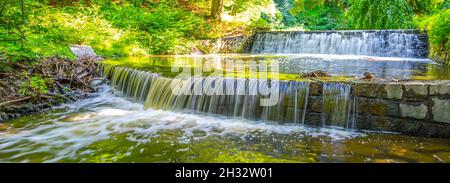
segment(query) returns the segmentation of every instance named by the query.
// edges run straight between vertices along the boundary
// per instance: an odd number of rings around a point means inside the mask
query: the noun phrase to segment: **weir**
[[[416,81],[410,76],[421,77],[425,74],[415,72],[422,70],[430,60],[422,59],[427,57],[428,49],[426,34],[416,30],[385,30],[383,31],[326,31],[304,32],[299,31],[287,32],[258,32],[246,40],[243,38],[226,40],[222,46],[230,50],[247,45],[250,53],[273,53],[308,54],[313,56],[300,57],[293,55],[274,57],[280,64],[280,74],[284,74],[285,79],[276,80],[276,89],[279,99],[274,106],[261,106],[261,100],[272,97],[260,90],[261,81],[255,78],[239,78],[245,75],[223,75],[203,77],[199,76],[191,76],[183,78],[174,78],[166,73],[158,74],[151,72],[160,72],[159,68],[148,72],[136,69],[128,65],[101,63],[101,69],[105,77],[110,80],[116,94],[144,104],[144,108],[148,109],[211,114],[256,121],[272,121],[280,123],[304,124],[314,126],[339,127],[345,129],[355,129],[399,132],[412,135],[450,138],[450,87],[450,81],[436,79],[449,79],[448,71],[436,69],[426,74],[437,73],[435,81]],[[321,68],[339,76],[361,76],[363,72],[369,71],[382,80],[376,82],[357,80],[348,81],[292,80],[291,75],[300,74],[305,71],[312,71]],[[161,72],[168,69],[174,63],[159,59],[161,66],[150,63],[150,67],[161,68]],[[264,61],[263,55],[243,55],[242,58]],[[315,54],[326,54],[349,55],[351,57],[334,56],[314,57]],[[221,56],[222,61],[233,61],[233,57]],[[355,57],[351,55],[364,55],[377,57]],[[208,56],[198,58],[208,60]],[[401,57],[399,58],[382,58],[384,57]],[[225,64],[219,61],[221,67]]]
[[[141,71],[134,69],[102,64],[101,68],[105,77],[109,79],[117,94],[144,104],[144,108],[148,108],[165,110],[215,114],[228,116],[250,120],[258,120],[273,121],[285,123],[296,123],[305,124],[305,120],[308,114],[308,105],[310,94],[310,82],[284,81],[279,81],[279,85],[277,89],[279,97],[277,104],[272,106],[261,106],[261,99],[266,97],[259,90],[260,81],[256,79],[213,77],[192,77],[184,79],[176,79],[163,77],[156,74]],[[349,129],[354,128],[356,124],[356,120],[354,116],[355,109],[351,94],[351,84],[334,83],[325,85],[323,92],[325,96],[323,102],[324,109],[323,122],[323,126],[337,126]],[[171,91],[173,85],[180,86],[177,91]]]
[[[253,37],[251,49],[249,49],[250,53],[272,53],[295,54],[323,54],[346,55],[359,55],[389,57],[416,58],[427,58],[428,52],[428,46],[427,35],[418,30],[382,30],[378,31],[292,31],[284,32],[280,31],[268,32],[257,32]]]

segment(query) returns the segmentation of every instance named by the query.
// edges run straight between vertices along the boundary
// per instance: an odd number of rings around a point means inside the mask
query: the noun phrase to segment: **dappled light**
[[[153,163],[402,163],[450,163],[450,1],[444,0],[1,0],[0,5],[0,162],[43,163],[75,162],[90,163],[140,162]],[[183,167],[182,173],[191,172]]]

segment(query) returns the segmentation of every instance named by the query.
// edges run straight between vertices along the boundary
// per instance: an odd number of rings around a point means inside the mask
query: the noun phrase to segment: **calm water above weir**
[[[146,90],[136,83],[134,89],[123,87],[128,85],[120,82],[125,75],[118,74],[112,82],[114,89],[105,85],[100,91],[90,98],[60,106],[44,114],[28,116],[5,122],[9,128],[0,132],[0,162],[450,162],[450,139],[421,138],[389,133],[379,133],[351,130],[351,126],[347,128],[328,127],[337,125],[324,120],[324,127],[312,127],[302,125],[302,96],[306,95],[303,90],[289,91],[295,98],[294,112],[283,114],[285,123],[272,122],[280,117],[262,109],[261,115],[248,116],[249,109],[244,109],[234,100],[233,110],[223,109],[228,115],[215,115],[221,112],[210,103],[207,108],[191,108],[184,103],[182,107],[163,97],[163,89],[164,79],[143,81],[159,84]],[[449,79],[449,72],[426,60],[390,58],[342,56],[282,55],[258,56],[248,55],[211,56],[199,56],[201,64],[209,60],[220,70],[225,68],[222,63],[227,60],[257,61],[269,65],[279,63],[280,74],[277,79],[286,80],[300,80],[298,74],[320,69],[328,71],[338,79],[354,79],[368,71],[384,79]],[[194,57],[153,57],[149,58],[122,59],[107,61],[107,63],[158,73],[163,76],[174,77],[179,73],[170,72],[173,65],[196,68]],[[327,85],[325,103],[329,100],[335,107],[329,109],[330,120],[347,125],[350,117],[338,115],[344,113],[350,115],[345,109],[350,106],[347,87],[339,85]],[[130,72],[129,76],[145,78],[154,77],[147,72]],[[232,76],[253,78],[252,75],[233,72]],[[160,96],[157,100],[148,96]],[[125,73],[122,69],[115,73]],[[303,88],[309,86],[295,85]],[[207,75],[215,75],[208,71]],[[138,83],[138,80],[129,80]]]
[[[369,72],[373,74],[375,78],[387,80],[393,79],[434,80],[443,80],[450,79],[450,70],[439,65],[427,59],[403,58],[381,57],[358,56],[352,55],[329,55],[307,54],[277,54],[263,55],[241,54],[229,54],[225,55],[187,56],[165,56],[145,58],[139,57],[122,58],[105,61],[108,64],[122,66],[160,74],[167,77],[174,77],[180,73],[183,67],[192,67],[193,74],[195,68],[203,69],[203,75],[213,75],[215,70],[226,71],[226,76],[237,77],[261,77],[254,72],[248,71],[252,64],[278,65],[278,74],[276,79],[287,80],[303,80],[298,76],[304,73],[320,70],[325,71],[333,76],[332,80],[355,80],[362,77],[365,72]],[[238,66],[247,68],[246,75],[235,70]],[[226,66],[231,64],[235,64],[231,68]],[[204,72],[205,69],[210,69],[208,73]],[[174,67],[178,69],[174,71],[170,70]]]

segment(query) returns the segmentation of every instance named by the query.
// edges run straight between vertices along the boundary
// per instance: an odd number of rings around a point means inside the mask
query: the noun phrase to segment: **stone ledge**
[[[433,121],[441,122],[446,123],[450,123],[450,100],[441,100],[437,98],[433,98],[434,105],[433,105],[432,109]]]

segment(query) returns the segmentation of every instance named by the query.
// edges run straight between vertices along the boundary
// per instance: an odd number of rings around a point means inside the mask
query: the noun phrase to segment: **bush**
[[[21,41],[0,41],[0,50],[6,53],[9,58],[13,60],[24,59],[33,60],[40,57],[49,57],[56,56],[66,58],[75,58],[68,46],[72,44],[82,44],[91,45],[98,54],[109,57],[154,54],[180,54],[189,53],[188,45],[196,39],[207,38],[210,27],[204,18],[180,8],[170,0],[161,2],[153,7],[149,1],[126,1],[120,4],[100,0],[86,1],[79,1],[80,5],[74,6],[72,2],[57,4],[51,8],[44,2],[30,0],[26,5],[27,9],[26,24],[19,24],[23,30],[27,32],[26,38]],[[0,22],[7,22],[17,18],[20,8],[19,4],[7,1],[11,6],[7,7],[9,11],[1,11],[6,16],[1,16]],[[0,39],[6,39],[19,38],[16,34],[9,37],[4,37],[8,32],[16,31],[13,26],[7,27],[3,25],[0,29]],[[144,2],[149,3],[145,8],[140,6]]]
[[[325,5],[323,6],[317,6],[311,9],[306,10],[299,13],[295,17],[302,26],[303,24],[306,29],[311,30],[339,30],[347,28],[347,23],[345,15],[342,9],[336,6]]]
[[[450,51],[450,9],[446,9],[439,11],[433,15],[429,16],[425,16],[417,17],[415,21],[419,28],[426,29],[428,30],[428,34],[430,46],[430,56],[439,62],[443,63],[450,66],[450,57],[449,59]]]
[[[44,94],[48,93],[47,87],[45,83],[45,82],[46,81],[39,76],[34,76],[30,77],[27,72],[23,73],[21,77],[20,88],[19,93],[25,96],[39,97],[40,96]]]

